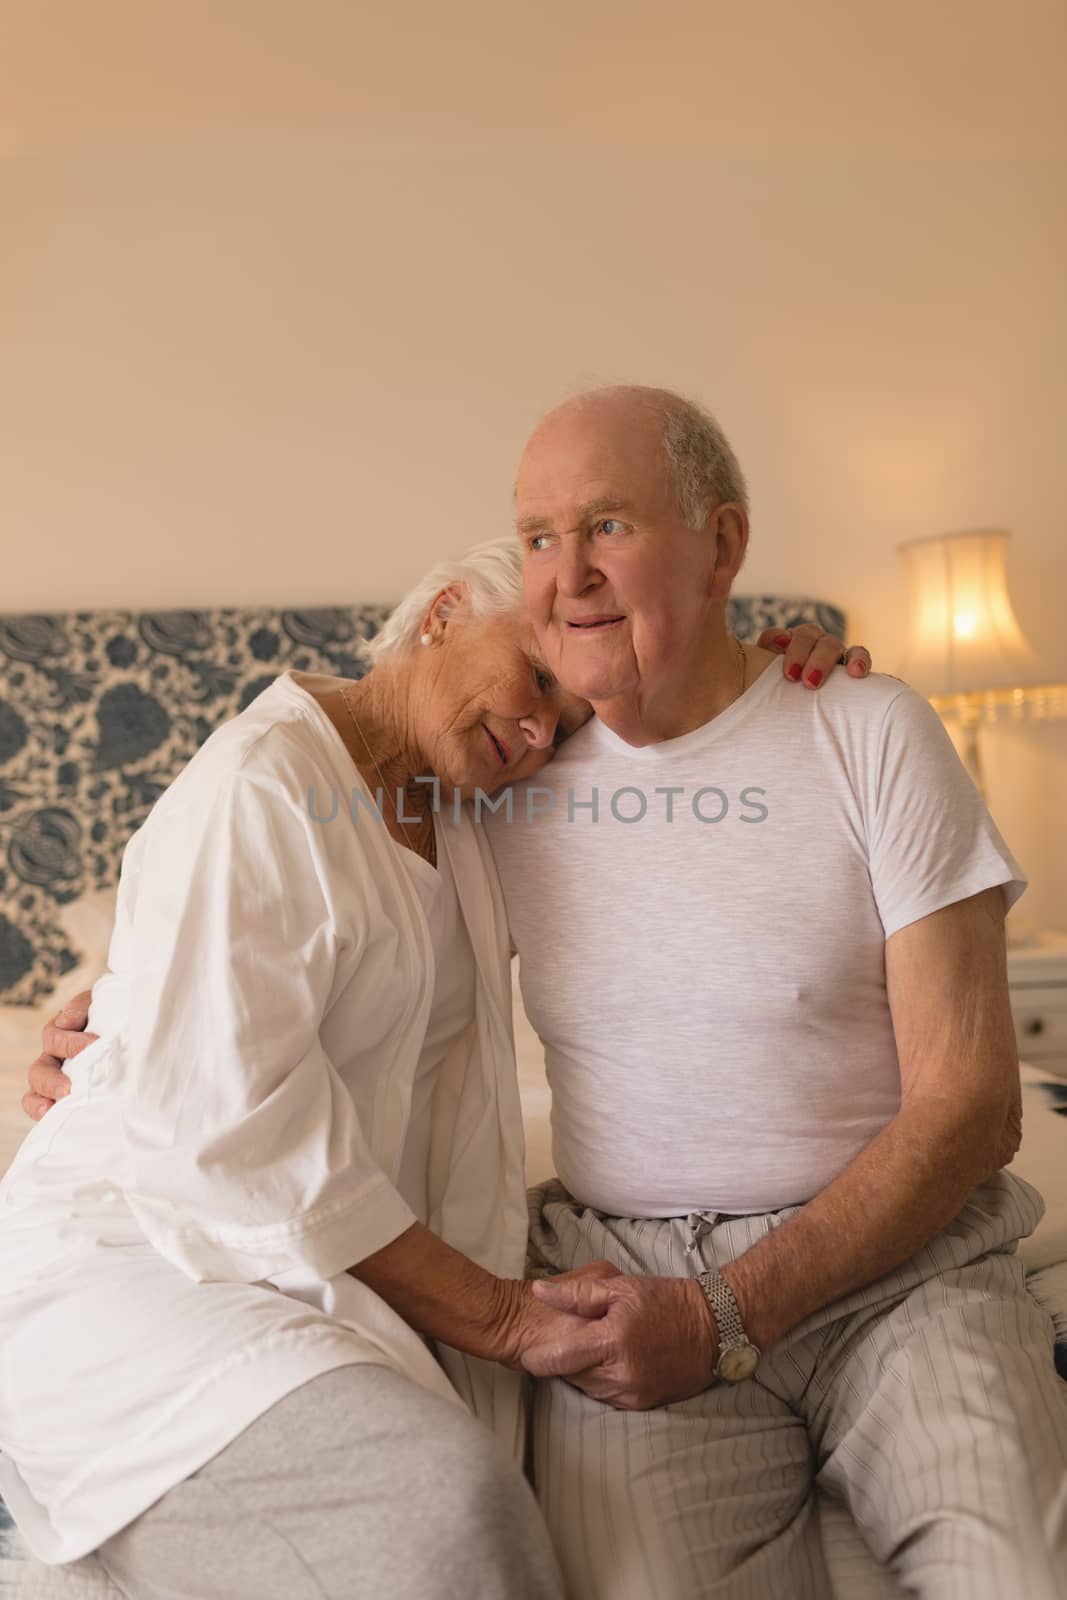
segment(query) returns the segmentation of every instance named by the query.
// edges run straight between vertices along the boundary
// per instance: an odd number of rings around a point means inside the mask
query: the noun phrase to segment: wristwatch
[[[757,1367],[762,1352],[747,1338],[736,1298],[726,1278],[719,1272],[705,1272],[698,1275],[699,1283],[708,1301],[718,1330],[719,1340],[719,1354],[713,1377],[732,1383],[738,1383],[752,1376]]]

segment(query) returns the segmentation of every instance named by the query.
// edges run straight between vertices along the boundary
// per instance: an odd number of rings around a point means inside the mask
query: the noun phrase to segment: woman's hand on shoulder
[[[791,629],[769,628],[762,632],[756,642],[759,647],[783,656],[783,673],[792,681],[802,681],[805,687],[816,689],[826,680],[838,665],[844,665],[849,677],[864,678],[871,671],[871,655],[863,645],[846,646],[837,636],[826,632],[814,623],[805,623]]]
[[[30,1065],[27,1076],[28,1088],[21,1101],[23,1112],[33,1120],[39,1121],[55,1103],[69,1093],[71,1084],[63,1069],[63,1061],[70,1061],[97,1039],[97,1035],[86,1032],[91,991],[83,991],[69,1000],[42,1030],[42,1052]]]

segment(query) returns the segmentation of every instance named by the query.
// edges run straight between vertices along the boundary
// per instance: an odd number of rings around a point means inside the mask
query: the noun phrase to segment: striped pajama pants
[[[864,1580],[854,1560],[844,1600],[908,1593],[935,1600],[1064,1600],[1067,1595],[1067,1387],[1054,1371],[1052,1321],[1027,1294],[1015,1247],[1038,1223],[1044,1206],[1032,1187],[1004,1171],[975,1190],[957,1219],[897,1271],[807,1319],[762,1358],[755,1378],[737,1385],[717,1384],[690,1400],[645,1412],[618,1411],[558,1379],[534,1383],[532,1461],[538,1496],[563,1567],[571,1600],[829,1600],[835,1596],[821,1538],[819,1501],[828,1497],[846,1507],[873,1556]],[[798,1209],[736,1218],[707,1212],[671,1219],[619,1219],[581,1206],[556,1180],[530,1190],[530,1276],[551,1275],[603,1258],[629,1274],[681,1276],[717,1269],[751,1247]]]

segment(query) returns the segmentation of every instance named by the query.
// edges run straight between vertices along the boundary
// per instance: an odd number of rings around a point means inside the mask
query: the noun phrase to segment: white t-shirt
[[[1009,906],[1026,884],[929,703],[896,680],[877,674],[862,682],[837,673],[819,693],[798,692],[773,664],[728,711],[686,736],[641,748],[630,747],[595,719],[567,742],[551,765],[513,793],[511,812],[483,813],[503,884],[527,1012],[546,1047],[556,1171],[577,1200],[612,1215],[659,1217],[706,1209],[732,1214],[765,1211],[805,1202],[829,1184],[900,1108],[900,1074],[885,984],[884,941],[903,926],[993,885],[1004,885]]]

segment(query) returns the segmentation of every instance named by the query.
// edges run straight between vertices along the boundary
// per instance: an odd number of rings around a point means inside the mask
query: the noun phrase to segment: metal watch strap
[[[709,1303],[719,1333],[719,1355],[715,1375],[719,1376],[723,1356],[730,1350],[742,1347],[753,1352],[757,1361],[760,1353],[748,1337],[744,1327],[738,1303],[728,1282],[721,1272],[704,1272],[698,1275],[698,1281]]]

